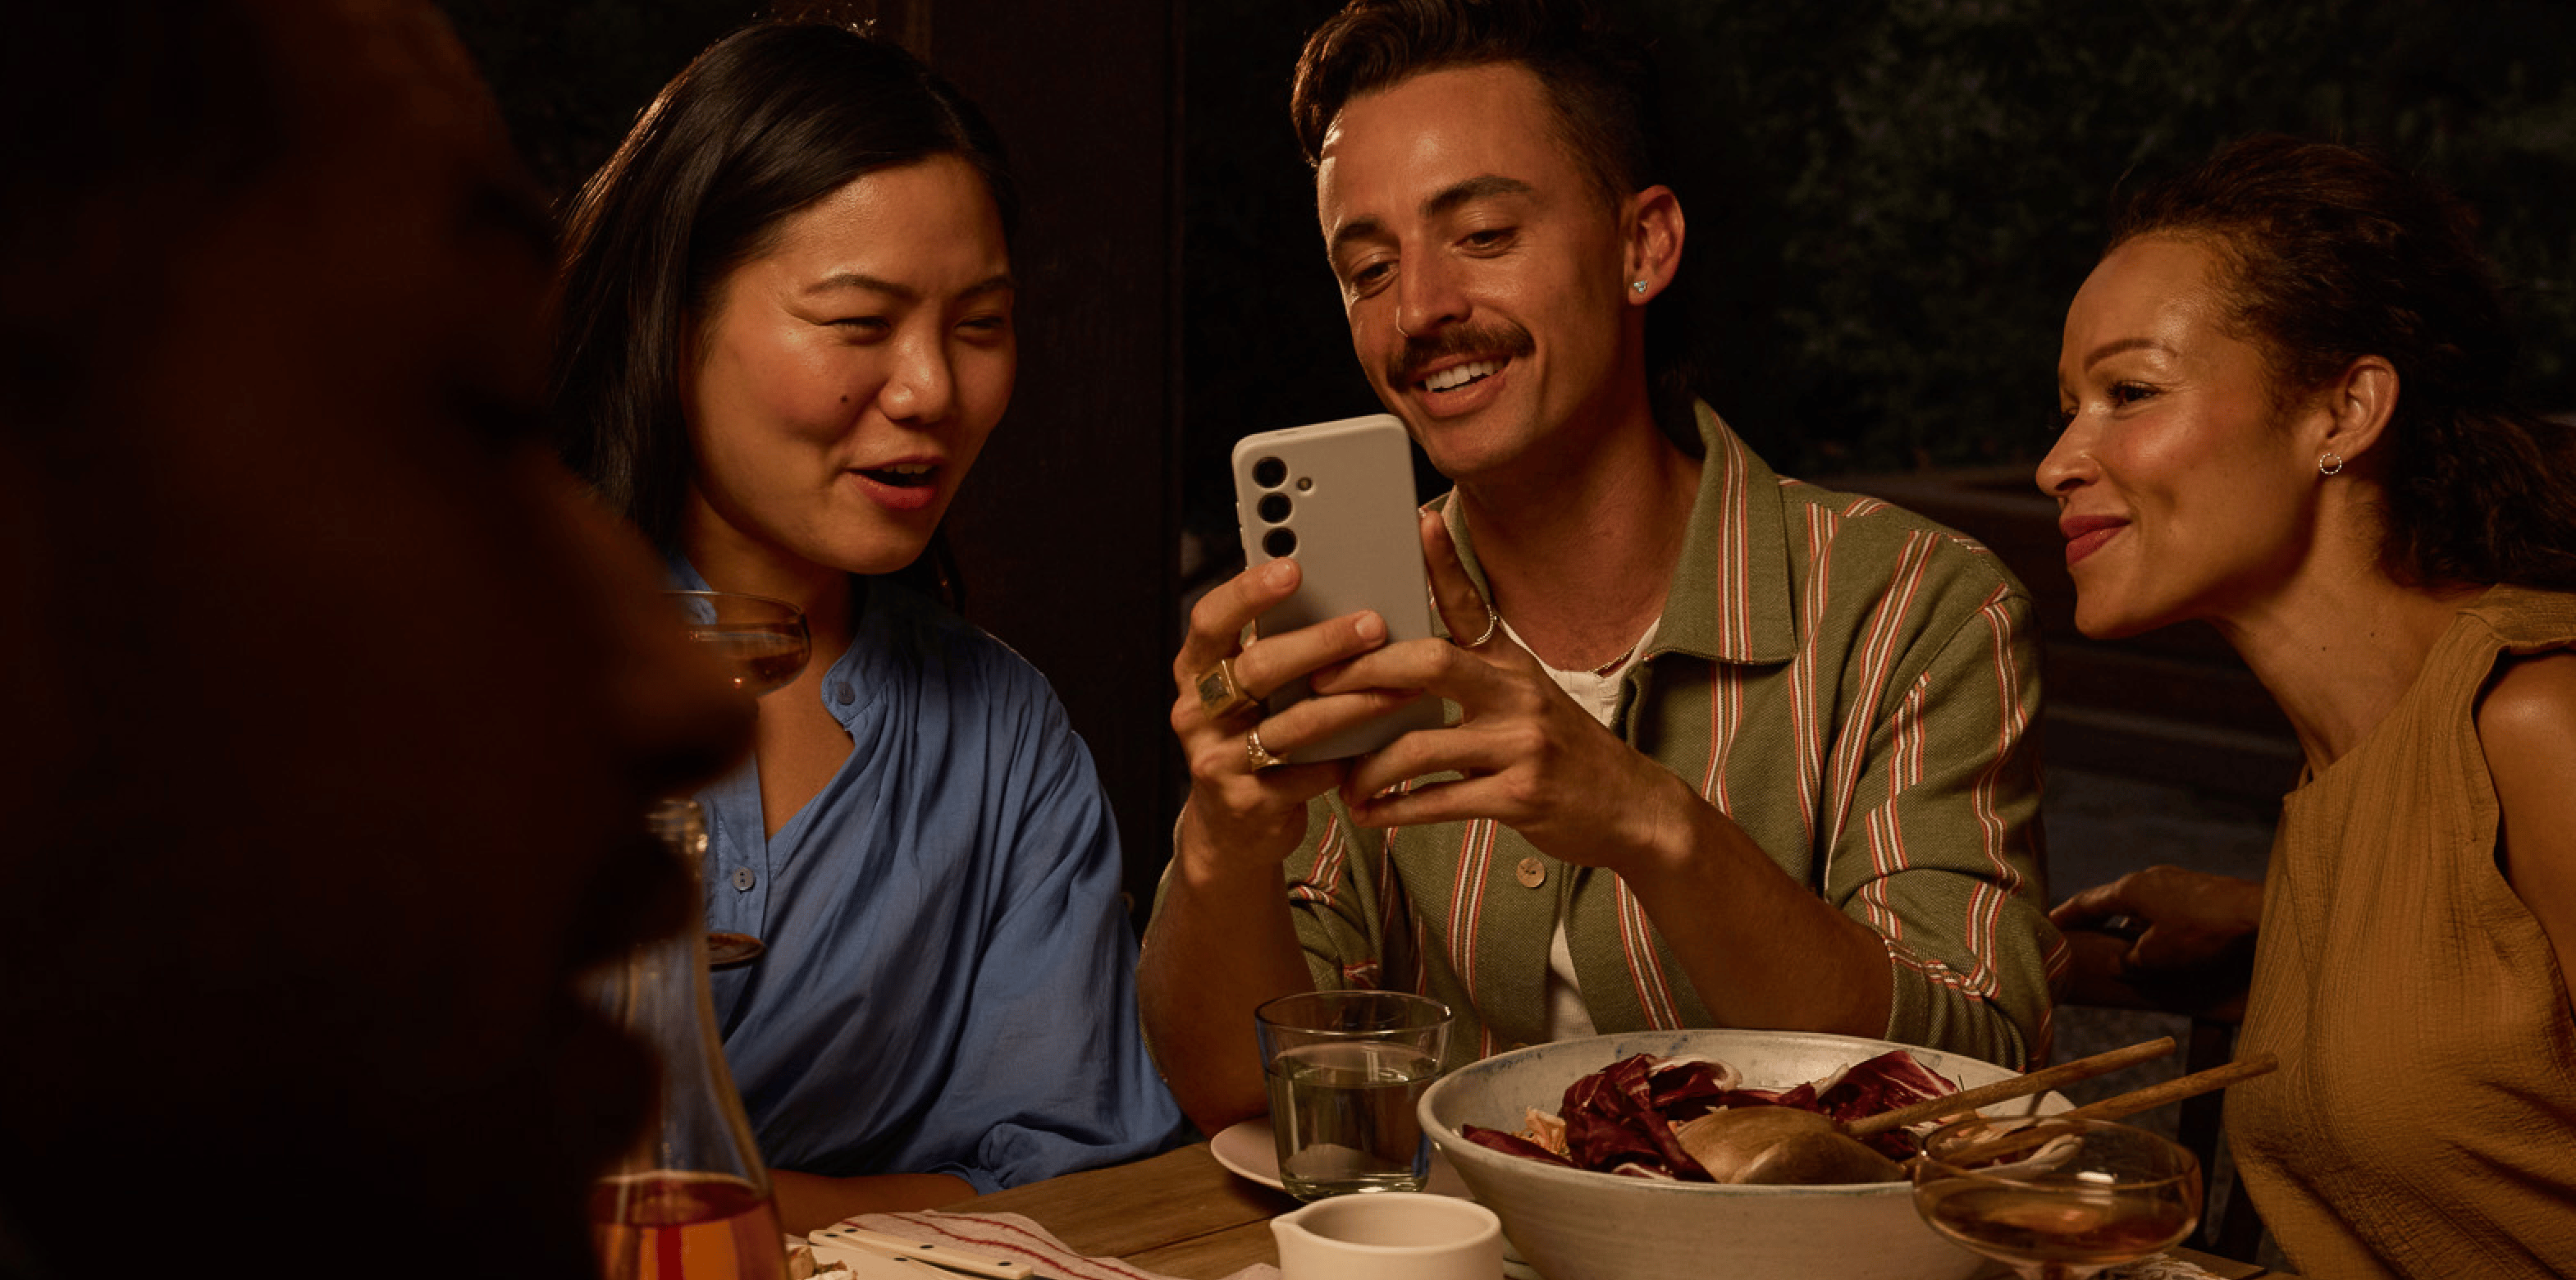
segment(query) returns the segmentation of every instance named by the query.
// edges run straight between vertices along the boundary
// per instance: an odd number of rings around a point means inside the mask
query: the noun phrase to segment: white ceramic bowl
[[[1431,1085],[1419,1102],[1420,1121],[1476,1197],[1499,1216],[1514,1252],[1548,1280],[1960,1280],[1977,1272],[1984,1261],[1935,1235],[1916,1215],[1909,1182],[1810,1187],[1659,1182],[1559,1167],[1478,1146],[1459,1134],[1464,1123],[1518,1132],[1527,1107],[1558,1111],[1564,1089],[1576,1079],[1636,1053],[1718,1058],[1740,1069],[1747,1087],[1786,1088],[1899,1047],[1964,1089],[2017,1074],[1981,1060],[1880,1041],[1815,1033],[1686,1030],[1629,1033],[1558,1042],[1507,1053],[1462,1067]],[[2068,1100],[2054,1094],[1986,1109],[1990,1115],[2067,1110]]]

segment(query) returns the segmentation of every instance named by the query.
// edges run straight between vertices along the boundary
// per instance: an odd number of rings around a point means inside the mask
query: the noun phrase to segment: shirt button
[[[1524,887],[1535,889],[1542,885],[1546,877],[1545,865],[1538,857],[1525,857],[1518,863],[1515,873],[1519,883]]]
[[[850,683],[844,681],[835,683],[834,690],[834,697],[839,704],[846,706],[855,701],[855,690]]]
[[[748,891],[755,885],[756,878],[752,870],[747,867],[738,867],[733,872],[731,878],[733,885],[737,890]]]

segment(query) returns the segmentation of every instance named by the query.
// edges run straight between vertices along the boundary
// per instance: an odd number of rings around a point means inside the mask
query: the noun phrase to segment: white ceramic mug
[[[1339,1196],[1314,1202],[1272,1221],[1285,1280],[1498,1280],[1503,1265],[1500,1221],[1489,1209],[1465,1199],[1424,1193],[1382,1192]]]

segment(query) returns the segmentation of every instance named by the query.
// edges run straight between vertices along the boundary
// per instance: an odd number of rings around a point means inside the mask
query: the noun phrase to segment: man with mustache
[[[1676,277],[1686,233],[1679,199],[1657,180],[1650,66],[1642,49],[1561,0],[1355,0],[1308,40],[1291,108],[1316,176],[1318,217],[1363,370],[1455,490],[1426,509],[1421,536],[1447,638],[1386,645],[1383,620],[1363,613],[1243,644],[1244,626],[1295,589],[1297,567],[1277,562],[1223,584],[1198,605],[1178,659],[1173,719],[1194,778],[1140,971],[1148,1036],[1183,1107],[1208,1130],[1264,1109],[1250,1014],[1263,999],[1315,987],[1425,991],[1458,1011],[1452,1062],[1570,1035],[1678,1026],[1808,1029],[1926,1044],[2016,1065],[2046,1054],[2050,973],[2062,948],[2037,902],[2036,670],[2026,593],[1983,546],[1880,502],[1781,480],[1659,368],[1648,310]],[[1274,765],[1273,758],[1419,695],[1452,703],[1453,721],[1353,761]],[[1308,672],[1319,696],[1266,719],[1255,699]]]

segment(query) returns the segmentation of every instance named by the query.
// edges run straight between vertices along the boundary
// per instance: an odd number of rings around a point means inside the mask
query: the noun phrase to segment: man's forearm
[[[1145,1034],[1168,1086],[1188,1117],[1207,1134],[1265,1111],[1267,1103],[1252,1011],[1270,998],[1312,988],[1277,870],[1210,866],[1217,861],[1186,847],[1177,853],[1143,946],[1138,971],[1138,995]]]
[[[1872,1037],[1885,1035],[1891,1010],[1891,981],[1885,943],[1873,929],[1839,911],[1783,871],[1732,821],[1674,777],[1658,801],[1670,814],[1657,828],[1650,853],[1621,872],[1719,1026],[1818,1031]]]

